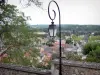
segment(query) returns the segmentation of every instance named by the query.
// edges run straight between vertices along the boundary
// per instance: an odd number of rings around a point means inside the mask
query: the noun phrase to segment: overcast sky
[[[61,16],[61,23],[64,24],[81,24],[79,25],[84,24],[91,24],[100,25],[100,0],[54,0],[57,1],[58,4],[60,8]],[[26,16],[30,16],[32,20],[28,22],[31,24],[50,24],[51,20],[49,19],[47,10],[46,9],[48,8],[48,4],[50,0],[42,0],[43,2],[43,8],[44,10],[33,5],[29,7],[25,8],[23,7],[24,3],[21,5],[19,2],[19,0],[8,0],[8,3],[13,4],[18,6],[18,10],[19,9],[24,12]],[[56,10],[56,14],[58,14],[58,12],[56,6],[53,4],[51,4],[51,11],[53,7]],[[57,24],[59,23],[58,18],[58,17],[57,15],[55,22]],[[53,17],[53,12],[52,15]]]

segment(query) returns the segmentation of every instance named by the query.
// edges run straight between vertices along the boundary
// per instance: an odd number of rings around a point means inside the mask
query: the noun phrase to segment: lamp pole
[[[49,2],[48,9],[48,13],[49,17],[52,21],[53,23],[53,19],[54,21],[56,17],[56,13],[55,10],[51,10],[54,12],[54,18],[51,17],[50,12],[50,5],[51,3],[55,3],[58,9],[59,17],[59,75],[62,75],[62,57],[61,44],[61,18],[60,9],[56,1],[53,0]]]

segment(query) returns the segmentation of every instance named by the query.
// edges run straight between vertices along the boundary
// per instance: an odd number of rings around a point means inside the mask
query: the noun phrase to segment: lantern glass
[[[49,24],[49,36],[51,37],[55,37],[57,32],[56,25],[55,26],[53,22],[50,26]]]

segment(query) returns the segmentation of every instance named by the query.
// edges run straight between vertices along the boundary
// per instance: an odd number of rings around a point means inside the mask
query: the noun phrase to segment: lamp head
[[[57,30],[56,26],[53,21],[52,23],[51,21],[51,26],[50,24],[48,29],[49,33],[49,36],[53,38],[56,36]]]

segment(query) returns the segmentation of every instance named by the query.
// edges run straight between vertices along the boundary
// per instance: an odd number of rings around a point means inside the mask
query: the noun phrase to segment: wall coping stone
[[[51,71],[49,70],[42,70],[40,69],[27,66],[17,65],[10,64],[0,63],[0,68],[2,68],[12,70],[19,71],[23,72],[36,74],[43,75],[50,75],[51,73]]]
[[[79,61],[67,60],[63,60],[62,58],[62,65],[64,66],[65,64],[65,66],[78,67],[83,68],[96,69],[100,70],[100,63],[90,62]],[[58,59],[54,59],[53,61],[54,65],[58,65],[59,64],[59,60]]]

